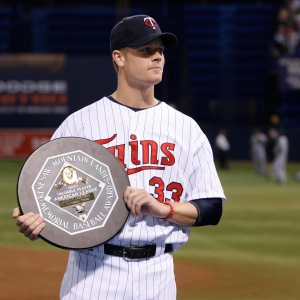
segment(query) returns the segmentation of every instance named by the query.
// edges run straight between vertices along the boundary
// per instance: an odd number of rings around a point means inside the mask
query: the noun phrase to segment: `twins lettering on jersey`
[[[171,143],[164,143],[159,146],[156,142],[151,140],[147,140],[137,141],[137,136],[131,133],[130,137],[132,141],[128,142],[131,149],[131,162],[138,167],[126,170],[128,175],[130,175],[142,171],[150,169],[163,170],[165,169],[165,166],[170,166],[174,165],[175,161],[175,157],[171,151],[174,151],[175,144]],[[125,144],[121,144],[107,148],[109,151],[117,157],[125,169],[128,168],[124,161],[125,155]],[[110,142],[116,138],[117,134],[115,134],[110,138],[106,139],[96,140],[95,142],[102,145],[106,144]],[[158,158],[161,151],[163,155],[159,162]],[[140,150],[142,153],[142,158],[138,159],[139,154]]]
[[[173,153],[176,144],[167,142],[158,145],[154,140],[144,140],[138,141],[136,135],[131,134],[129,144],[131,153],[130,156],[131,162],[137,167],[133,168],[127,168],[125,161],[125,144],[115,145],[107,148],[110,152],[118,158],[128,175],[134,174],[146,170],[164,170],[166,166],[172,166],[175,162],[175,157]],[[155,197],[160,203],[171,199],[165,198],[165,191],[172,193],[170,198],[174,201],[179,202],[183,191],[182,185],[177,182],[172,182],[166,185],[163,181],[163,179],[155,176],[149,180],[149,185],[154,187],[155,191]],[[112,137],[105,139],[95,140],[96,143],[103,145],[107,144],[112,141],[118,136],[115,133]],[[141,158],[138,157],[141,152]]]

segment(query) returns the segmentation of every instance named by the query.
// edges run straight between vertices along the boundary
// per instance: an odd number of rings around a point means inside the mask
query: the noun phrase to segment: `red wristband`
[[[163,203],[167,205],[170,207],[170,211],[168,215],[164,218],[163,219],[163,220],[167,220],[171,218],[173,216],[174,212],[174,207],[171,203],[170,201],[167,201]]]

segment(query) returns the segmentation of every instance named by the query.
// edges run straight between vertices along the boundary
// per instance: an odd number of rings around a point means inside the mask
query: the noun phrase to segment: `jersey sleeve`
[[[79,130],[80,132],[80,125],[82,124],[79,124],[74,121],[76,113],[73,113],[63,121],[63,122],[56,130],[51,138],[51,140],[64,137],[80,137],[80,135],[78,133]]]
[[[226,198],[215,166],[212,148],[206,136],[197,125],[195,128],[195,135],[193,146],[194,144],[193,152],[192,165],[190,174],[189,179],[191,187],[191,192],[187,195],[186,200],[189,201],[197,199],[208,198],[221,198],[224,202]]]
[[[52,136],[51,139],[52,140],[63,137],[63,136],[62,132],[61,127],[58,127]]]

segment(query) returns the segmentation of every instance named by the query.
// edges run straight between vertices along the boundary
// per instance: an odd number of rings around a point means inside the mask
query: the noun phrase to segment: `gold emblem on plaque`
[[[63,186],[69,185],[81,182],[84,183],[88,183],[88,178],[82,178],[80,177],[78,178],[76,171],[72,166],[68,166],[64,167],[61,173],[61,178],[62,176],[63,181],[59,182],[59,183],[54,185],[57,190],[58,190]]]

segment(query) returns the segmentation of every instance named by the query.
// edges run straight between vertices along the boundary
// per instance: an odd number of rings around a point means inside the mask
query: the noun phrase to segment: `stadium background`
[[[282,1],[215,1],[177,1],[176,5],[171,0],[147,2],[120,0],[113,1],[78,1],[1,1],[0,12],[0,111],[1,121],[0,129],[40,128],[55,129],[68,114],[113,92],[117,80],[110,61],[109,46],[109,36],[111,27],[124,15],[143,13],[155,16],[163,30],[170,30],[178,36],[179,44],[175,49],[166,50],[166,64],[163,83],[156,87],[156,97],[174,105],[183,112],[193,117],[202,127],[212,143],[219,129],[226,128],[231,146],[230,159],[249,159],[248,143],[249,137],[254,127],[260,127],[265,131],[272,125],[284,127],[291,143],[289,156],[291,161],[300,161],[299,149],[300,105],[298,99],[299,87],[281,90],[278,81],[277,59],[272,56],[272,45],[276,28],[277,14]],[[11,133],[0,132],[2,144],[0,155],[5,156],[19,152],[11,147]],[[40,131],[37,137],[30,135],[23,137],[17,131],[15,139],[25,143],[28,136],[34,139],[31,143],[34,147],[44,141]],[[50,86],[35,89],[29,86],[25,92],[20,85],[31,82],[35,85],[47,82]],[[66,85],[63,90],[57,91],[51,89],[51,84],[62,83]]]
[[[111,27],[125,15],[142,13],[148,14],[157,20],[162,30],[173,32],[178,36],[179,44],[175,49],[165,51],[166,63],[163,82],[155,88],[157,98],[175,105],[180,110],[196,119],[213,145],[215,136],[220,128],[226,128],[231,146],[229,171],[218,170],[227,198],[221,223],[216,227],[193,229],[189,242],[182,250],[175,254],[175,270],[179,288],[178,299],[245,300],[270,299],[295,300],[300,298],[299,233],[299,183],[291,180],[293,174],[300,169],[300,104],[298,87],[286,86],[287,71],[278,68],[278,58],[272,57],[272,47],[277,20],[277,14],[282,1],[185,1],[178,0],[144,1],[121,0],[113,1],[2,1],[0,3],[0,159],[0,286],[2,293],[1,299],[57,299],[60,280],[65,267],[67,253],[41,241],[31,243],[19,234],[11,217],[12,210],[17,204],[15,190],[18,175],[25,158],[38,146],[49,139],[53,131],[67,115],[113,91],[116,81],[109,54],[109,36]],[[290,142],[290,148],[287,183],[279,187],[272,180],[268,181],[254,175],[250,161],[248,143],[253,128],[260,127],[265,133],[270,126],[284,128]],[[292,63],[297,56],[288,56]]]

